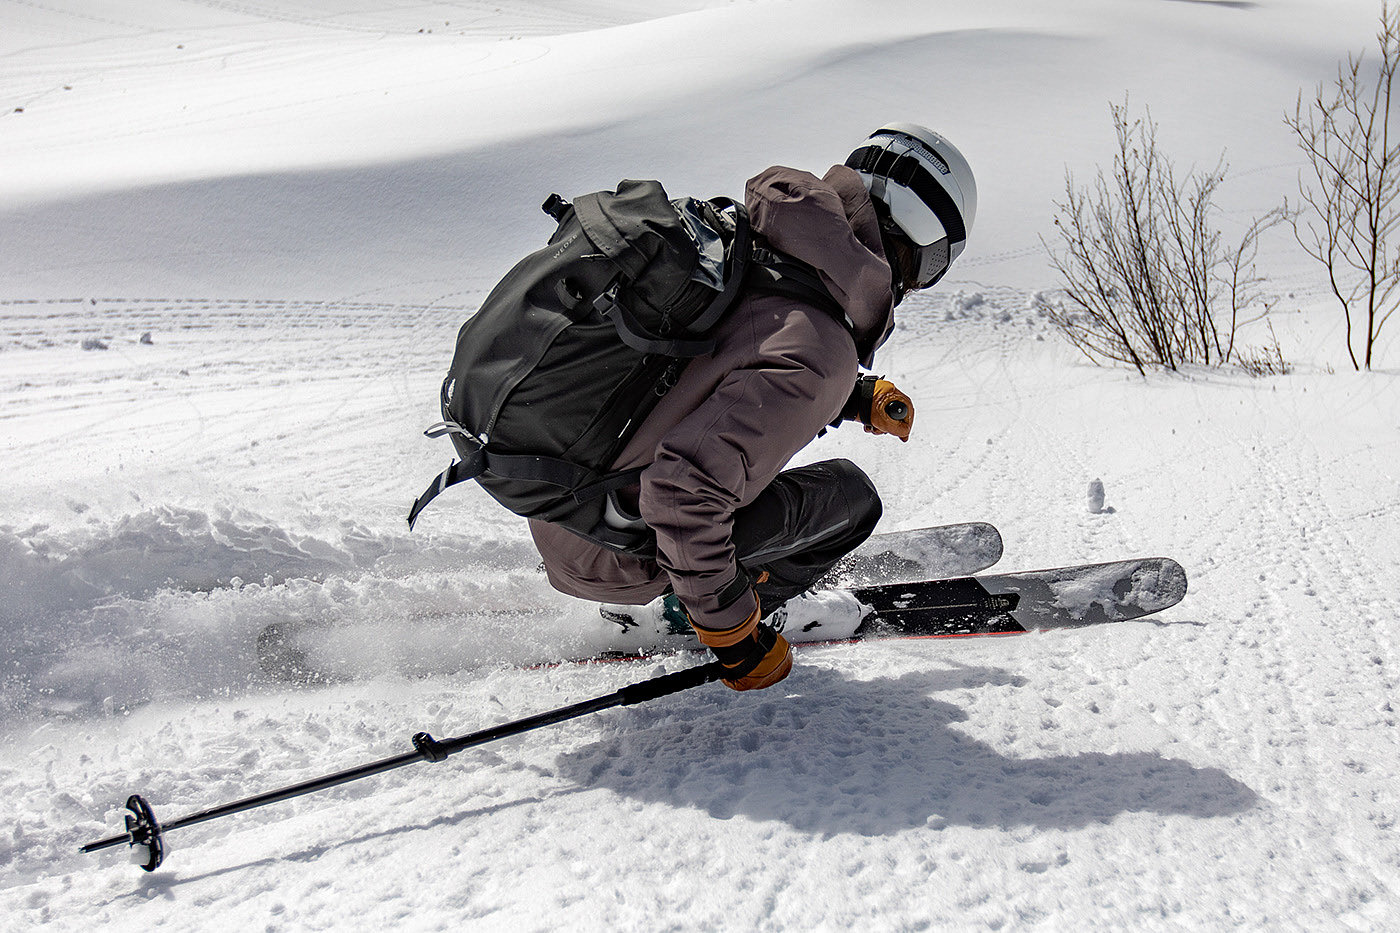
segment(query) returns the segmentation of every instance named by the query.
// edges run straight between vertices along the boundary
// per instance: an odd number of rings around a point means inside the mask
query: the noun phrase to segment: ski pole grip
[[[706,664],[653,678],[621,688],[618,692],[621,706],[645,702],[706,684],[721,679],[725,672],[720,662],[715,661]]]

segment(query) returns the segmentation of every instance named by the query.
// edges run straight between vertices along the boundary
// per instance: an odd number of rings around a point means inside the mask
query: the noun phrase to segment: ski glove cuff
[[[693,626],[701,643],[707,646],[728,672],[721,680],[726,686],[738,691],[766,688],[783,680],[791,670],[792,662],[791,649],[785,638],[769,626],[760,623],[760,607],[756,609],[740,624],[726,631],[716,631]]]
[[[864,425],[868,434],[892,434],[905,443],[908,439],[914,423],[914,407],[911,399],[886,379],[876,376],[864,376],[858,378],[852,393],[842,413],[842,420],[858,420]]]

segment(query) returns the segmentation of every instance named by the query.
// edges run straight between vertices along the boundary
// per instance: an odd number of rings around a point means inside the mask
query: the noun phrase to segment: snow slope
[[[1208,370],[1146,379],[1085,364],[1048,326],[1034,298],[1055,284],[1040,250],[1066,165],[1082,175],[1111,156],[1110,99],[1151,105],[1164,144],[1183,161],[1232,161],[1226,204],[1236,222],[1278,204],[1300,166],[1278,117],[1347,51],[1368,44],[1376,8],[1359,0],[1071,0],[861,4],[831,0],[542,0],[520,2],[3,2],[0,12],[0,714],[0,909],[9,928],[133,929],[1393,929],[1400,921],[1396,617],[1400,617],[1400,382],[1393,343],[1373,374],[1351,374],[1324,282],[1283,235],[1265,244],[1278,335],[1294,374],[1264,379]],[[823,169],[887,116],[927,121],[967,145],[985,205],[965,260],[933,294],[912,299],[879,365],[919,402],[919,431],[908,446],[837,430],[802,454],[858,460],[885,493],[887,528],[987,519],[1003,529],[1007,570],[1163,553],[1192,575],[1189,599],[1157,620],[1019,639],[802,649],[790,680],[756,696],[705,688],[171,834],[168,866],[147,876],[112,852],[83,857],[76,846],[118,830],[125,796],[141,791],[165,818],[406,750],[412,732],[455,735],[611,691],[652,671],[635,665],[519,670],[587,646],[592,611],[547,590],[522,525],[475,490],[453,491],[408,535],[402,514],[449,452],[423,437],[456,327],[513,257],[548,233],[538,201],[653,174],[680,191],[730,192],[770,161]],[[345,625],[348,683],[299,690],[268,682],[255,668],[252,640],[266,623],[293,616]],[[1109,510],[1088,513],[1086,487],[1102,478]]]

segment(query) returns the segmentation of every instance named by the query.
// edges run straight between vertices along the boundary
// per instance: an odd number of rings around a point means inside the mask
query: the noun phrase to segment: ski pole
[[[165,860],[164,832],[276,803],[420,762],[439,762],[463,750],[611,708],[645,702],[718,680],[725,674],[721,663],[713,662],[635,683],[606,695],[458,737],[438,741],[426,732],[416,733],[411,739],[415,751],[376,761],[305,782],[198,811],[163,824],[157,821],[148,802],[139,795],[130,795],[125,807],[131,812],[125,816],[127,832],[80,846],[80,851],[86,853],[126,844],[132,849],[133,858],[145,871],[153,871]]]

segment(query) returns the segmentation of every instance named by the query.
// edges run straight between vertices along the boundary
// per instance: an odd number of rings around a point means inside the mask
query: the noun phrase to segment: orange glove
[[[725,676],[722,681],[725,685],[737,691],[766,688],[783,680],[791,670],[792,658],[790,646],[784,637],[769,626],[760,624],[760,609],[756,606],[754,612],[738,625],[728,631],[716,631],[692,625],[701,643],[708,647],[725,668],[734,672],[732,676]]]
[[[898,437],[902,442],[907,442],[914,423],[914,407],[911,399],[886,379],[878,379],[874,386],[870,416],[866,431],[873,434],[891,434]]]
[[[906,443],[913,427],[914,407],[911,399],[887,380],[878,376],[864,376],[858,378],[854,389],[841,415],[843,420],[858,420],[865,425],[868,434],[892,434]]]

